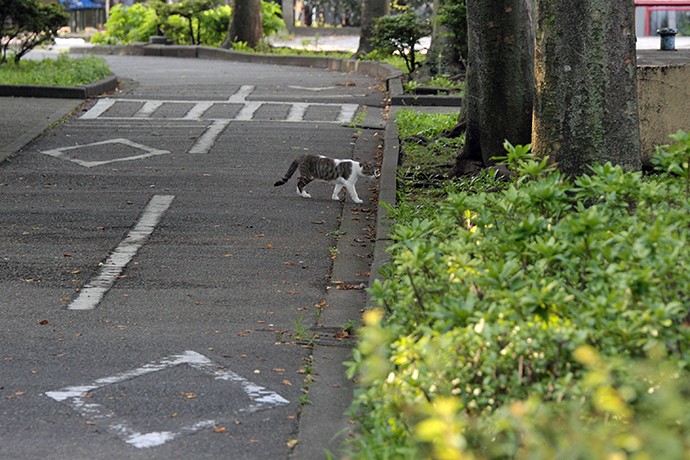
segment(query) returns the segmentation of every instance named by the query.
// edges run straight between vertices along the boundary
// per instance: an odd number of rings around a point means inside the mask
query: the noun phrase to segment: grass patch
[[[18,64],[10,63],[0,65],[0,83],[12,85],[28,85],[73,87],[92,83],[112,74],[105,60],[99,57],[91,56],[72,58],[66,55],[61,55],[54,59],[35,60],[25,59]]]

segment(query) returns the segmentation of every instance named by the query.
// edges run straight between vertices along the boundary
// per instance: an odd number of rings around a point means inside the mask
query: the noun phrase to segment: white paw
[[[354,202],[358,204],[362,204],[363,202],[363,200],[359,199],[358,197],[357,199],[353,199],[353,203]]]
[[[340,199],[338,195],[332,195],[332,200],[339,201],[340,201]]]

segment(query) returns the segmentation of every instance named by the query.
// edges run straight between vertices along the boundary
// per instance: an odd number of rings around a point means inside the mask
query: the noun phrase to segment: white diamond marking
[[[117,162],[137,160],[170,153],[170,151],[150,147],[122,138],[113,139],[86,144],[60,148],[41,151],[41,153],[65,160],[71,161],[79,165],[89,168]],[[127,146],[143,152],[142,154],[126,156],[100,161],[88,161],[77,158],[72,158],[65,156],[71,151],[79,149],[86,149],[90,147],[95,147],[109,144],[118,144]]]
[[[58,402],[65,403],[82,416],[96,422],[105,423],[108,431],[118,436],[125,442],[137,448],[149,448],[158,446],[184,435],[195,433],[205,428],[221,424],[222,420],[202,420],[181,428],[177,432],[166,431],[141,433],[127,419],[109,411],[101,404],[89,402],[90,392],[115,384],[180,365],[186,364],[219,380],[240,385],[252,402],[247,406],[236,410],[240,413],[250,413],[266,409],[274,408],[289,404],[287,400],[277,393],[254,383],[231,371],[224,369],[202,354],[188,350],[180,354],[166,357],[157,361],[148,363],[138,368],[108,377],[100,378],[87,385],[71,386],[48,392],[44,394]]]

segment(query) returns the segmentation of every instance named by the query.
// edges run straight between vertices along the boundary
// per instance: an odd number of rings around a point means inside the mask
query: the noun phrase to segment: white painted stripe
[[[304,103],[294,103],[291,108],[285,120],[285,121],[296,122],[303,121],[304,116],[309,105],[310,104]]]
[[[342,104],[340,113],[336,121],[342,123],[348,123],[352,121],[356,112],[358,108],[358,104]]]
[[[110,432],[115,434],[125,442],[137,448],[150,448],[158,446],[184,435],[192,434],[210,426],[228,424],[231,413],[219,420],[204,419],[180,428],[176,432],[168,431],[155,431],[143,433],[135,429],[128,417],[117,414],[117,408],[106,407],[94,401],[89,393],[96,390],[179,365],[187,365],[218,380],[240,385],[249,398],[249,404],[235,409],[234,413],[250,413],[286,405],[290,402],[277,393],[250,381],[232,371],[223,368],[202,354],[188,350],[180,354],[170,356],[112,376],[98,379],[88,385],[70,386],[57,390],[45,392],[45,395],[56,401],[67,404],[80,415],[105,427]]]
[[[153,114],[163,103],[163,101],[152,101],[150,100],[145,102],[141,108],[132,116],[135,118],[146,118]]]
[[[97,276],[88,283],[80,292],[78,296],[67,308],[71,310],[90,310],[95,308],[109,289],[113,286],[115,281],[143,244],[147,238],[153,231],[173,201],[174,195],[157,195],[151,198],[141,215],[136,225],[127,236],[107,259]]]
[[[115,104],[116,100],[108,98],[103,99],[99,99],[95,105],[81,116],[80,118],[85,119],[95,119],[102,115],[106,111]]]
[[[244,106],[236,116],[234,120],[241,121],[247,121],[252,120],[255,113],[263,104],[263,102],[245,102]]]
[[[316,92],[333,89],[334,89],[338,88],[334,86],[320,87],[310,87],[296,86],[290,85],[292,86],[288,86],[288,88],[294,89],[311,91]]]
[[[196,120],[200,119],[207,110],[214,105],[215,102],[211,101],[206,101],[202,102],[197,102],[185,115],[182,119],[192,119]]]
[[[246,97],[250,96],[255,90],[255,86],[251,85],[244,85],[239,88],[237,92],[228,98],[228,102],[237,102],[242,103],[246,101]]]
[[[220,135],[231,122],[228,120],[217,120],[207,127],[207,129],[201,137],[200,136],[188,152],[192,154],[203,154],[208,153]]]

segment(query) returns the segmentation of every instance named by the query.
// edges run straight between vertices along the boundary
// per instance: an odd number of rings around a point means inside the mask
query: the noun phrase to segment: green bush
[[[417,46],[422,38],[430,33],[430,26],[428,22],[419,20],[414,12],[410,11],[397,14],[378,18],[375,23],[372,33],[372,43],[374,50],[387,55],[397,54],[404,59],[408,73],[412,72],[417,68],[418,64],[415,51]]]
[[[156,0],[144,3],[137,3],[130,7],[124,7],[120,4],[113,6],[109,20],[105,25],[105,31],[95,34],[91,41],[95,44],[127,44],[137,42],[147,42],[150,36],[161,33],[167,35],[177,44],[200,44],[208,46],[219,46],[225,39],[231,15],[231,8],[217,0],[188,0],[178,3],[169,4]],[[271,35],[284,28],[285,24],[280,17],[280,7],[273,2],[262,2],[262,20],[265,35]]]
[[[385,269],[385,280],[370,287],[371,298],[386,319],[368,321],[350,367],[351,376],[360,373],[361,385],[355,408],[362,423],[362,458],[422,458],[434,445],[422,443],[415,428],[435,405],[444,406],[434,415],[456,428],[447,433],[459,449],[468,448],[465,430],[480,421],[497,433],[501,424],[493,417],[516,401],[536,400],[555,405],[553,419],[564,416],[559,408],[597,402],[589,385],[587,364],[577,357],[582,347],[595,347],[605,360],[616,359],[638,360],[661,347],[668,356],[668,365],[685,375],[688,359],[690,284],[690,252],[685,249],[690,237],[690,216],[685,193],[690,140],[678,133],[676,145],[662,150],[655,160],[664,166],[661,174],[646,176],[608,164],[594,166],[589,174],[572,181],[530,153],[529,147],[506,145],[506,156],[501,159],[514,173],[508,180],[499,180],[494,172],[445,186],[446,198],[424,206],[422,201],[402,202],[391,212],[397,223],[392,232],[391,262]],[[635,377],[621,373],[621,387],[636,386]],[[513,438],[513,448],[526,440]],[[417,131],[403,126],[402,134]],[[518,436],[514,427],[505,436]],[[635,399],[625,402],[637,410]]]
[[[126,44],[140,42],[148,42],[150,36],[157,34],[159,21],[155,10],[144,3],[135,3],[132,7],[127,7],[122,4],[114,5],[110,10],[110,15],[108,20],[105,24],[105,31],[96,33],[91,39],[91,43],[98,44],[109,45]]]

